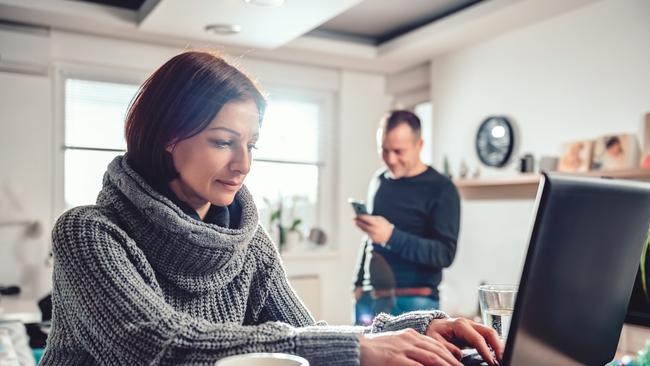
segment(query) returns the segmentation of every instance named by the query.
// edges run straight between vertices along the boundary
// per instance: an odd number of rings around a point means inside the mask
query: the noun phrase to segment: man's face
[[[422,148],[423,142],[421,138],[417,136],[409,125],[405,123],[401,123],[387,133],[381,127],[378,132],[378,146],[383,160],[390,172],[392,177],[396,179],[411,176],[412,172],[417,168],[420,161],[420,152]]]

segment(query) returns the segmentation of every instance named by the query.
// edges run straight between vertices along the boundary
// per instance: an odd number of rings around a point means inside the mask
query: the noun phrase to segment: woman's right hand
[[[450,366],[463,366],[459,361],[462,356],[461,351],[454,345],[425,336],[412,329],[406,329],[394,332],[388,332],[360,335],[360,362],[361,366],[384,365],[394,365],[417,366],[421,365]]]

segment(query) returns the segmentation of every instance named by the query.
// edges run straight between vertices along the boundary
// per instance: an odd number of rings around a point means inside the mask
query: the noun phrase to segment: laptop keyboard
[[[463,365],[468,366],[489,366],[488,362],[484,362],[482,358],[475,349],[466,349],[462,351],[464,355],[460,361]]]

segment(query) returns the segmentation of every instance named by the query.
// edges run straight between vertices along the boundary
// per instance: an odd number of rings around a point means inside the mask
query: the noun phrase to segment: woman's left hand
[[[485,361],[492,365],[498,365],[502,358],[504,349],[504,345],[495,330],[491,328],[464,318],[452,318],[448,319],[436,319],[432,321],[427,328],[426,335],[444,343],[453,354],[459,354],[461,350],[451,343],[453,341],[461,341],[476,349]],[[493,349],[496,356],[496,360],[491,353],[489,347]]]

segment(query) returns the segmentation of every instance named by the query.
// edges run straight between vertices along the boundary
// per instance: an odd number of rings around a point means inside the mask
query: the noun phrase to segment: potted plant
[[[292,196],[290,204],[284,204],[284,200],[281,195],[275,203],[264,197],[267,207],[271,209],[271,212],[269,220],[268,231],[271,238],[278,246],[278,251],[283,252],[291,250],[295,250],[302,241],[303,237],[300,227],[302,223],[302,219],[297,217],[296,210],[297,203],[303,198],[296,196]],[[284,211],[289,210],[288,214]],[[284,224],[290,222],[290,225]]]
[[[292,251],[296,249],[302,240],[302,234],[299,229],[299,227],[302,222],[302,220],[298,218],[295,218],[289,228],[285,232],[285,236],[284,251]]]

